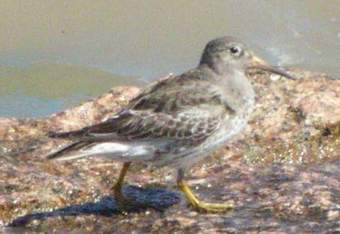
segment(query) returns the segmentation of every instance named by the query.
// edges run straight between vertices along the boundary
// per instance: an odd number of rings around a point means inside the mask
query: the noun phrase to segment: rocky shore
[[[50,150],[67,142],[49,139],[45,134],[49,131],[65,131],[77,129],[109,118],[140,91],[135,87],[118,87],[99,97],[78,106],[43,119],[16,119],[0,118],[0,232],[25,232],[40,231],[61,233],[73,230],[77,233],[128,233],[134,230],[138,233],[150,232],[207,233],[234,233],[238,232],[263,233],[275,232],[288,233],[340,233],[340,80],[333,79],[325,74],[315,73],[292,68],[290,72],[300,79],[293,81],[254,71],[250,74],[256,89],[257,97],[256,108],[245,132],[227,146],[193,168],[188,176],[190,184],[202,199],[214,201],[234,201],[237,209],[221,214],[200,214],[190,208],[175,187],[173,171],[169,168],[158,169],[136,164],[128,174],[124,191],[129,196],[139,200],[144,206],[126,210],[118,210],[111,189],[121,165],[116,162],[101,158],[64,162],[47,161],[44,157]]]

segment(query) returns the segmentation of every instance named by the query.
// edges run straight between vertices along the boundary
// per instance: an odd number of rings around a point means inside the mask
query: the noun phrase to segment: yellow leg
[[[183,179],[184,173],[182,169],[181,168],[178,172],[177,184],[179,188],[184,194],[186,198],[192,206],[196,209],[200,211],[207,212],[223,212],[230,209],[234,208],[233,204],[228,202],[229,203],[209,203],[201,201],[195,196],[190,188],[187,184]]]
[[[113,187],[115,198],[116,198],[118,202],[123,203],[126,199],[123,194],[122,192],[122,188],[123,182],[129,167],[131,163],[132,162],[128,162],[124,163],[119,175],[118,179],[116,183]]]

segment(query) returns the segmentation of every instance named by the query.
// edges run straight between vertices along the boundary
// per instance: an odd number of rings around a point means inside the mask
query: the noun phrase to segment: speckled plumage
[[[177,76],[173,76],[150,85],[134,99],[130,101],[129,105],[112,118],[102,123],[72,132],[50,134],[55,137],[68,138],[73,141],[70,145],[50,154],[49,158],[71,159],[89,156],[102,156],[125,162],[113,190],[120,205],[139,205],[124,196],[122,189],[124,178],[131,162],[145,163],[161,166],[167,165],[178,168],[177,184],[193,207],[206,212],[219,212],[233,207],[232,203],[207,203],[199,200],[194,194],[184,179],[185,169],[200,160],[225,143],[244,128],[248,117],[254,106],[254,91],[245,74],[247,68],[254,67],[253,62],[258,63],[255,67],[280,74],[289,77],[289,75],[272,67],[267,66],[263,61],[253,56],[243,43],[232,37],[222,37],[209,42],[204,49],[199,65],[195,68]]]
[[[195,68],[177,76],[172,76],[154,83],[149,86],[135,98],[131,100],[127,106],[115,116],[102,123],[84,128],[78,131],[63,133],[54,133],[50,136],[72,139],[73,143],[69,146],[49,155],[49,158],[74,158],[95,155],[107,156],[124,162],[135,161],[160,165],[172,165],[185,168],[207,155],[226,142],[233,136],[241,131],[245,126],[247,117],[254,104],[254,91],[245,74],[245,70],[251,65],[254,57],[244,44],[231,37],[222,37],[208,43],[204,50],[199,65]],[[120,150],[115,151],[115,147]]]

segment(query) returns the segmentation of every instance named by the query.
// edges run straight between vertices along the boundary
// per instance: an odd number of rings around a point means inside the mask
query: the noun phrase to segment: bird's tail
[[[73,142],[54,152],[50,153],[47,157],[49,159],[55,159],[59,161],[63,161],[76,159],[94,156],[99,157],[109,158],[114,160],[127,162],[128,161],[142,161],[151,160],[155,155],[155,151],[154,147],[150,146],[142,145],[137,145],[129,143],[123,142],[100,142],[86,141],[82,140],[82,141]]]
[[[75,141],[77,142],[73,142],[57,150],[50,153],[45,157],[50,160],[54,159],[63,160],[69,160],[84,157],[88,155],[76,154],[77,155],[71,153],[74,152],[84,147],[85,147],[92,143],[91,142],[83,141]]]
[[[48,133],[48,137],[53,138],[76,138],[82,136],[84,133],[84,129],[79,130],[66,132],[50,132]]]

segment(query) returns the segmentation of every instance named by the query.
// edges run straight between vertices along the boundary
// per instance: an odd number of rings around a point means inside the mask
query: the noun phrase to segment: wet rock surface
[[[148,232],[210,233],[217,232],[237,233],[235,232],[332,233],[340,232],[340,82],[324,75],[291,68],[291,73],[300,78],[295,81],[287,80],[254,72],[250,73],[257,93],[257,105],[246,131],[227,146],[193,168],[187,176],[189,183],[200,198],[210,201],[233,201],[237,207],[233,210],[222,214],[202,214],[192,210],[175,187],[173,171],[169,168],[159,169],[140,165],[136,165],[129,171],[123,193],[139,202],[140,206],[123,208],[117,206],[111,188],[115,181],[121,166],[118,162],[97,158],[67,162],[46,161],[43,156],[52,149],[67,142],[49,139],[45,134],[49,131],[66,131],[80,128],[103,120],[111,116],[128,102],[140,89],[133,87],[123,87],[115,88],[98,98],[45,119],[25,120],[0,118],[0,231],[9,232],[32,232],[36,231],[93,233],[94,232],[125,233],[135,230],[139,233]]]

